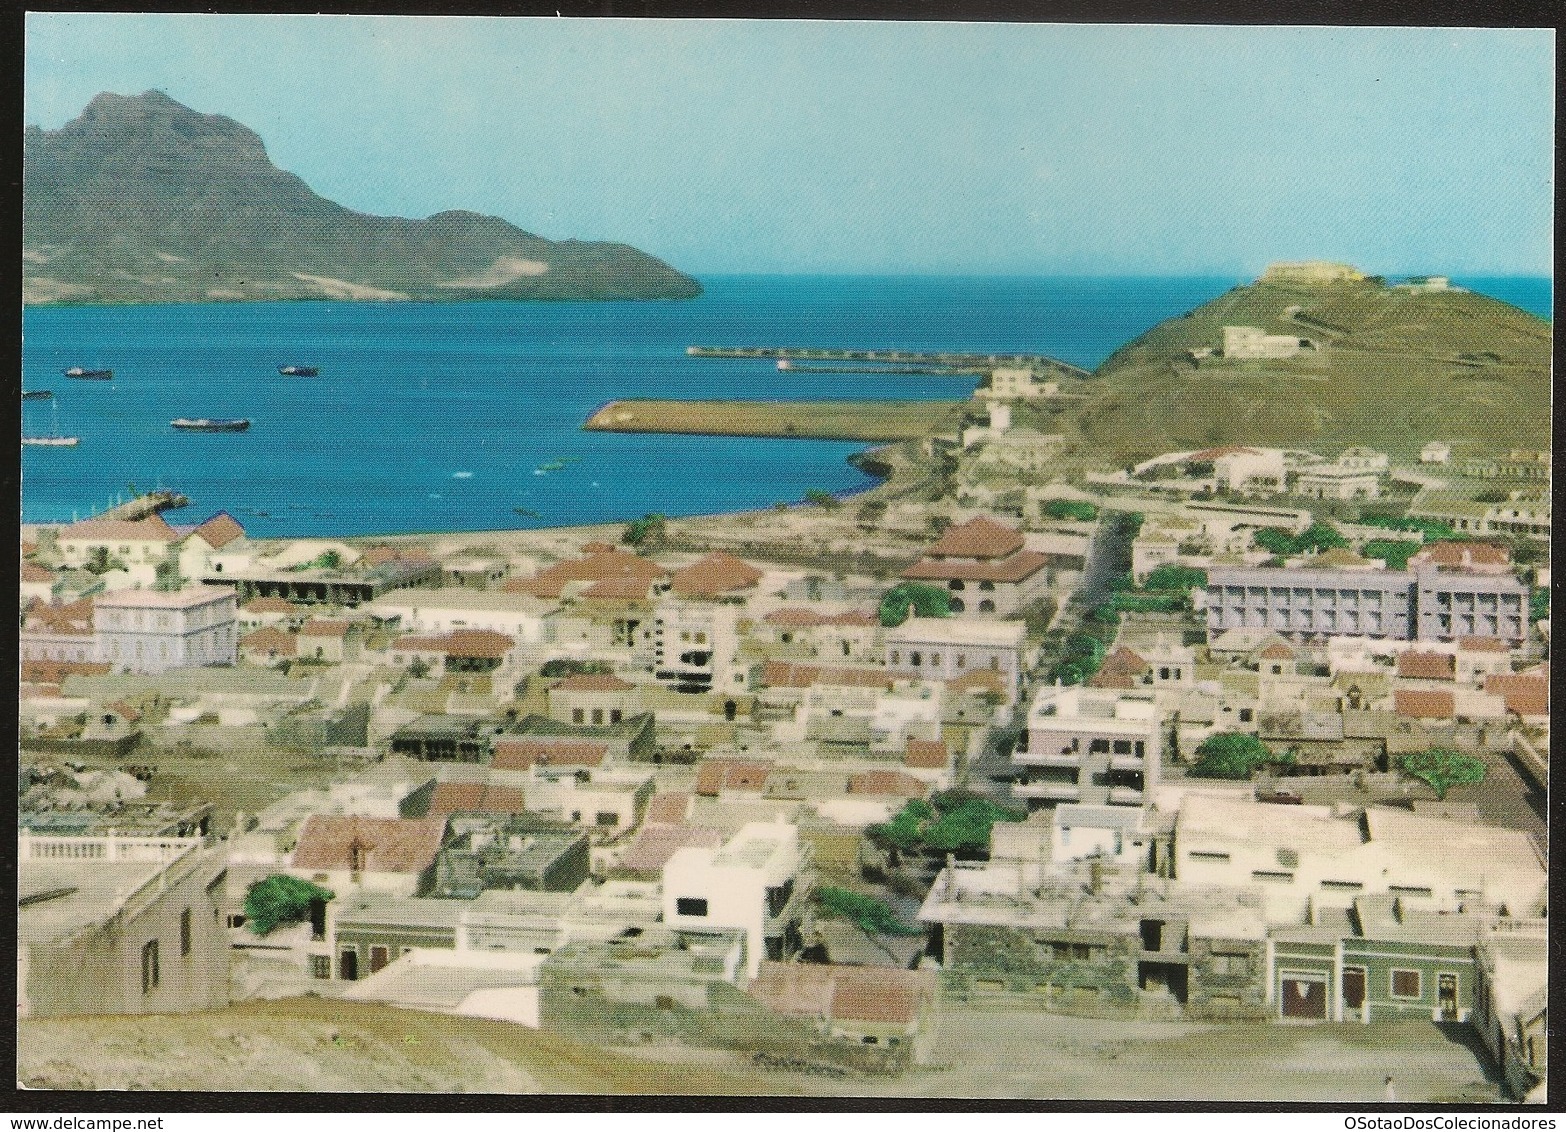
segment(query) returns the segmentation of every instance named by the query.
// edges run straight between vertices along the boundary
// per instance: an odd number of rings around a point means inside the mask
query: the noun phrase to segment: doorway
[[[345,981],[356,981],[358,976],[358,954],[355,948],[346,948],[340,953],[339,968],[339,978]]]
[[[1341,987],[1344,1019],[1349,1020],[1351,1011],[1358,1020],[1364,1021],[1363,1017],[1366,994],[1366,970],[1361,967],[1345,967],[1342,972]]]
[[[1443,972],[1438,974],[1437,998],[1441,1021],[1455,1021],[1458,1017],[1458,975],[1450,972]]]
[[[1319,977],[1284,975],[1281,980],[1280,991],[1280,1010],[1282,1018],[1293,1020],[1317,1021],[1326,1019],[1326,981]]]
[[[375,945],[370,948],[370,959],[369,971],[372,975],[384,968],[389,963],[389,952],[386,946]]]

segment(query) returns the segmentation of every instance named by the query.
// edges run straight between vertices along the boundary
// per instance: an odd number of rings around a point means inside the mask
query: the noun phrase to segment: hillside
[[[1181,317],[1166,321],[1119,349],[1102,364],[1091,383],[1098,395],[1073,417],[1083,450],[1117,467],[1160,452],[1237,442],[1308,448],[1328,453],[1360,443],[1409,458],[1431,439],[1447,440],[1461,453],[1524,447],[1543,449],[1549,445],[1551,324],[1507,304],[1469,292],[1415,292],[1368,281],[1311,287],[1259,283],[1233,290]],[[1220,345],[1225,325],[1243,325],[1312,339],[1323,346],[1316,355],[1275,361],[1190,360],[1187,351]]]
[[[647,254],[622,244],[546,240],[494,217],[452,210],[422,220],[365,215],[318,196],[300,178],[271,164],[260,136],[224,116],[200,114],[156,91],[130,97],[99,93],[79,117],[54,132],[28,128],[24,138],[23,278],[25,303],[151,303],[334,298],[351,300],[588,299],[679,299],[699,295],[699,283]]]

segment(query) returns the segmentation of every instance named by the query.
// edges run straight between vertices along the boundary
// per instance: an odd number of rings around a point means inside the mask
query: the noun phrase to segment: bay
[[[849,493],[874,483],[846,460],[865,443],[592,433],[579,426],[599,405],[616,398],[933,399],[967,396],[974,379],[779,372],[771,361],[691,359],[684,350],[694,344],[1044,353],[1090,369],[1135,335],[1242,282],[1236,278],[918,278],[729,276],[704,278],[705,295],[689,302],[377,304],[331,302],[128,307],[32,307],[24,312],[23,387],[53,389],[57,400],[24,404],[24,430],[47,433],[57,411],[62,432],[82,438],[74,449],[26,448],[22,457],[24,522],[58,522],[86,516],[135,488],[173,487],[191,497],[190,519],[227,509],[257,537],[373,535],[609,522],[656,511],[671,515],[723,512],[797,501],[810,489]],[[1549,281],[1487,281],[1487,292],[1548,316]],[[202,434],[173,431],[168,421],[180,416],[249,418],[246,433]],[[111,382],[68,381],[60,371],[73,365],[114,368]],[[279,365],[319,365],[317,378],[282,378]]]

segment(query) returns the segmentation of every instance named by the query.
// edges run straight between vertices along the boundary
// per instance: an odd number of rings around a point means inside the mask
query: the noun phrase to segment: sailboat
[[[52,418],[52,428],[50,434],[42,436],[30,436],[24,435],[21,439],[21,443],[25,446],[76,447],[79,443],[79,438],[74,436],[65,436],[60,433],[58,421],[58,403],[51,400]]]

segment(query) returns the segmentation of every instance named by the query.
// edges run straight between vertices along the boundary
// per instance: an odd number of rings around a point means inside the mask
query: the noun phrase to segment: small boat
[[[54,396],[51,390],[24,390],[21,394],[21,401],[27,401],[48,400]]]
[[[278,368],[279,375],[286,376],[314,377],[319,375],[319,367],[300,365],[283,365]]]
[[[76,366],[65,369],[62,373],[68,378],[90,380],[111,380],[115,372],[111,369],[90,369]]]
[[[582,458],[579,456],[566,456],[552,460],[541,465],[535,470],[535,475],[540,475],[561,470],[571,463],[577,462]]]
[[[60,433],[58,418],[58,403],[52,403],[52,430],[50,434],[39,436],[22,436],[21,441],[24,446],[73,447],[79,445],[79,438],[74,436],[65,436]]]
[[[173,428],[189,431],[216,432],[236,432],[248,430],[251,421],[245,419],[179,418],[170,422]]]
[[[537,519],[541,517],[539,513],[533,510],[521,507],[513,507],[513,512],[519,516],[530,519]]]

